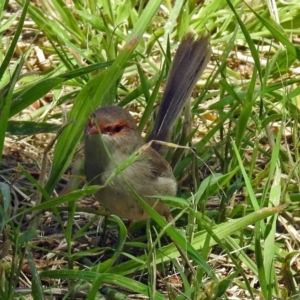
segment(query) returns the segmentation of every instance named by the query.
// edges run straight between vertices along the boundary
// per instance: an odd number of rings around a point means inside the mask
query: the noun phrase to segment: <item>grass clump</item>
[[[292,299],[299,296],[298,256],[299,179],[298,126],[299,71],[298,22],[300,9],[298,1],[281,2],[272,7],[260,1],[251,3],[239,1],[204,1],[201,5],[195,1],[162,2],[154,0],[147,3],[135,1],[91,1],[83,2],[41,1],[39,5],[25,1],[17,1],[22,10],[7,18],[8,3],[0,4],[2,46],[0,72],[0,145],[2,152],[0,228],[1,264],[0,299],[26,298],[43,299],[50,294],[73,298],[99,299],[101,293],[112,299],[133,294],[154,299],[229,299],[234,296],[243,299]],[[143,223],[135,222],[128,227],[117,216],[109,217],[98,229],[99,215],[103,214],[88,196],[93,194],[98,187],[87,186],[61,190],[70,178],[68,169],[78,149],[87,117],[97,107],[110,104],[125,106],[137,116],[140,131],[147,131],[151,115],[160,96],[172,56],[183,36],[190,31],[198,33],[210,32],[213,55],[208,67],[194,91],[191,106],[193,129],[181,144],[193,146],[193,151],[186,151],[181,159],[179,149],[168,154],[180,187],[178,197],[166,198],[174,208],[175,224],[168,224],[160,215],[152,214],[154,222]],[[40,48],[49,64],[43,69],[39,63],[29,65],[33,50],[36,54]],[[21,49],[19,39],[27,28],[28,20],[33,21],[30,31],[34,34]],[[185,124],[180,120],[174,131],[174,141]],[[84,178],[79,170],[78,182]],[[42,100],[38,108],[31,106]]]

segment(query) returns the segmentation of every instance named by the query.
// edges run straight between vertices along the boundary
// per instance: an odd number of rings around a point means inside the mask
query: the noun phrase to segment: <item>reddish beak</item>
[[[98,130],[98,128],[94,125],[95,126],[88,127],[87,134],[90,135],[95,134],[99,134],[100,130]]]
[[[99,134],[101,131],[98,125],[97,127],[94,121],[94,118],[90,118],[88,122],[87,129],[87,134],[90,135],[95,134]]]

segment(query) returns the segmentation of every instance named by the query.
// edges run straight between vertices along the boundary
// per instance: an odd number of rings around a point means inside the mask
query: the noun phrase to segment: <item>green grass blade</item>
[[[286,46],[288,51],[294,55],[294,57],[300,60],[300,49],[292,43],[289,40],[284,33],[284,30],[277,23],[273,22],[272,23],[263,18],[254,10],[247,4],[246,4],[256,17],[270,32],[275,39],[279,40],[282,44]]]
[[[9,84],[5,89],[8,88],[7,95],[5,91],[4,90],[4,95],[0,95],[0,103],[2,102],[0,110],[0,150],[2,154],[3,152],[4,142],[8,124],[9,114],[11,106],[13,94],[13,91],[15,87],[17,81],[22,69],[24,61],[22,57],[19,63],[12,76],[11,80]],[[0,166],[2,163],[2,155],[0,158]]]
[[[280,207],[268,208],[264,208],[256,212],[251,213],[239,219],[232,220],[215,226],[212,229],[214,233],[220,240],[233,234],[239,231],[249,225],[264,219],[270,216],[280,212],[284,209],[284,206],[278,206]],[[121,274],[124,275],[144,269],[144,263],[142,264],[135,260],[136,261],[129,261],[113,267],[110,270],[111,273]],[[161,248],[157,254],[157,261],[169,261],[170,259],[179,257],[179,254],[174,245],[172,244]],[[204,231],[199,231],[195,233],[192,245],[193,248],[197,250],[202,248],[205,242],[208,234]],[[191,211],[200,221],[203,217],[203,215],[192,210]],[[139,257],[139,261],[145,262],[146,258],[144,255]],[[210,239],[210,247],[216,244],[214,240]]]

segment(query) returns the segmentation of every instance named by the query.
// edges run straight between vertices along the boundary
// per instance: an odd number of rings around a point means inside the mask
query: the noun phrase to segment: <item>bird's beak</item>
[[[88,121],[87,126],[86,133],[89,135],[97,134],[101,133],[101,131],[99,127],[100,126],[96,126],[95,119],[94,117],[90,117]]]

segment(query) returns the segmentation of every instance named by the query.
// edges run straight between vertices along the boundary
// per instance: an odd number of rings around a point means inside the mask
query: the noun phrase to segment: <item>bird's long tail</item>
[[[174,57],[168,76],[165,89],[162,98],[158,112],[153,129],[147,139],[147,141],[155,140],[168,141],[171,134],[172,128],[185,104],[189,99],[197,81],[207,65],[211,55],[211,50],[209,46],[210,36],[205,34],[197,39],[196,40],[192,34],[188,34],[182,41]],[[160,152],[162,146],[159,144],[153,144],[153,148]]]

